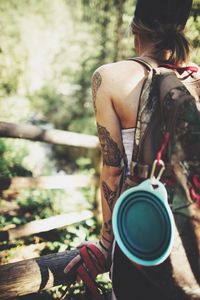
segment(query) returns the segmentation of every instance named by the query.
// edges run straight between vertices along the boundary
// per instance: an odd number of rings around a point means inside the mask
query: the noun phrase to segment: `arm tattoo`
[[[105,237],[102,233],[101,231],[101,235],[102,239],[109,243],[112,243],[112,241]]]
[[[106,221],[104,224],[106,232],[110,235],[112,234],[112,220],[109,220],[106,224]]]
[[[93,104],[95,112],[95,114],[97,110],[96,107],[96,100],[97,92],[102,82],[102,78],[99,72],[95,72],[95,73],[92,79],[92,94]]]
[[[122,158],[122,155],[120,151],[116,142],[111,138],[110,134],[107,130],[106,128],[101,126],[97,123],[97,129],[100,142],[102,150],[103,162],[104,165],[116,167],[120,167]]]
[[[111,211],[112,211],[113,206],[117,193],[116,191],[112,191],[108,185],[107,185],[105,181],[102,181],[102,187],[104,196],[106,200]]]

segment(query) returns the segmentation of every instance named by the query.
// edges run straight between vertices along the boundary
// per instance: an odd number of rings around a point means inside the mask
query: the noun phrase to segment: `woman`
[[[102,205],[103,223],[100,241],[95,244],[102,252],[108,262],[112,248],[112,272],[113,292],[112,299],[134,299],[138,300],[147,299],[166,299],[170,300],[175,299],[180,300],[187,299],[183,291],[176,292],[175,298],[166,296],[166,290],[162,290],[146,273],[139,270],[127,259],[113,240],[112,225],[112,213],[114,205],[122,191],[135,184],[132,179],[130,173],[129,168],[133,147],[133,142],[136,123],[139,99],[142,87],[148,72],[148,69],[144,65],[133,60],[125,60],[101,66],[95,71],[92,80],[92,88],[94,109],[97,125],[97,129],[102,151],[103,164],[101,172],[100,181]],[[189,62],[190,49],[189,44],[184,34],[184,28],[189,15],[192,4],[192,0],[138,0],[134,16],[131,25],[134,36],[135,49],[138,57],[148,63],[153,67],[157,67],[162,64],[167,64],[179,66],[186,66]],[[186,70],[181,76],[187,78],[184,82],[193,82],[195,76],[200,78],[200,73],[190,76]],[[195,85],[190,84],[193,95],[199,100],[199,95]],[[72,265],[81,259],[77,257],[66,267],[65,272],[69,271]]]

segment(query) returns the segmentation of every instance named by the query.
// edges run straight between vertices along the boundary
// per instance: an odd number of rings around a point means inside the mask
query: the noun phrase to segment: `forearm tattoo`
[[[92,97],[95,114],[97,111],[96,104],[96,100],[97,92],[102,82],[102,78],[99,72],[95,72],[94,76],[93,74],[92,83]]]
[[[104,225],[106,233],[110,235],[112,234],[112,220],[110,220],[106,223],[105,221]]]
[[[103,164],[109,166],[116,167],[120,167],[122,159],[122,155],[119,148],[118,147],[117,143],[111,138],[110,134],[106,128],[102,126],[100,126],[97,122],[97,129],[100,142],[102,151],[103,160]]]
[[[112,240],[110,240],[103,235],[101,231],[101,238],[108,243],[112,243]]]
[[[105,181],[102,181],[102,186],[103,194],[107,202],[110,209],[110,211],[112,211],[115,199],[116,199],[117,191],[112,191]]]

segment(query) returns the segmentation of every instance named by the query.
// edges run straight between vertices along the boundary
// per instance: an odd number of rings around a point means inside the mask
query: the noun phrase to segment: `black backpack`
[[[153,68],[146,62],[136,57],[134,60],[142,64],[148,69],[148,73],[142,89],[138,111],[131,167],[132,179],[137,178],[136,183],[150,177],[153,169],[153,175],[156,174],[165,185],[168,192],[168,198],[174,217],[176,225],[175,239],[173,248],[169,257],[165,262],[158,266],[145,268],[146,275],[168,295],[170,300],[177,299],[178,291],[182,291],[186,298],[182,299],[200,299],[200,112],[198,111],[195,99],[183,83],[177,77],[174,71],[163,67],[157,68]]]

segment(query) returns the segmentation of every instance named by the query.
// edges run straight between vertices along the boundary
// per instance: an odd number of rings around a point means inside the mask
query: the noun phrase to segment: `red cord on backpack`
[[[193,175],[193,182],[196,188],[200,188],[200,180],[198,179],[198,175]]]
[[[157,154],[156,160],[157,160],[158,165],[160,165],[160,163],[163,153],[166,148],[167,145],[169,141],[170,136],[169,132],[167,132],[164,137],[164,140],[161,146],[161,148]]]
[[[162,64],[158,66],[161,67],[162,67],[170,69],[175,70],[181,75],[183,73],[185,72],[183,71],[191,71],[191,73],[195,73],[198,72],[198,67],[194,66],[187,66],[183,67],[175,65],[167,64]]]
[[[198,206],[200,206],[200,194],[197,194],[195,190],[193,189],[195,188],[190,188],[190,192],[191,198],[195,201]]]
[[[190,189],[190,193],[191,197],[196,203],[199,207],[200,205],[200,194],[197,193],[195,189],[199,190],[200,189],[200,185],[199,176],[195,174],[192,178],[193,182],[195,188],[191,187]]]
[[[165,168],[165,165],[162,159],[161,160],[164,151],[168,143],[170,136],[169,132],[167,132],[164,137],[164,140],[161,146],[161,149],[159,150],[152,166],[151,175],[150,173],[150,178],[152,178],[156,175],[154,175],[156,170],[156,165],[159,166],[161,166],[161,168],[158,174],[157,173],[157,177],[158,181],[160,179]]]

